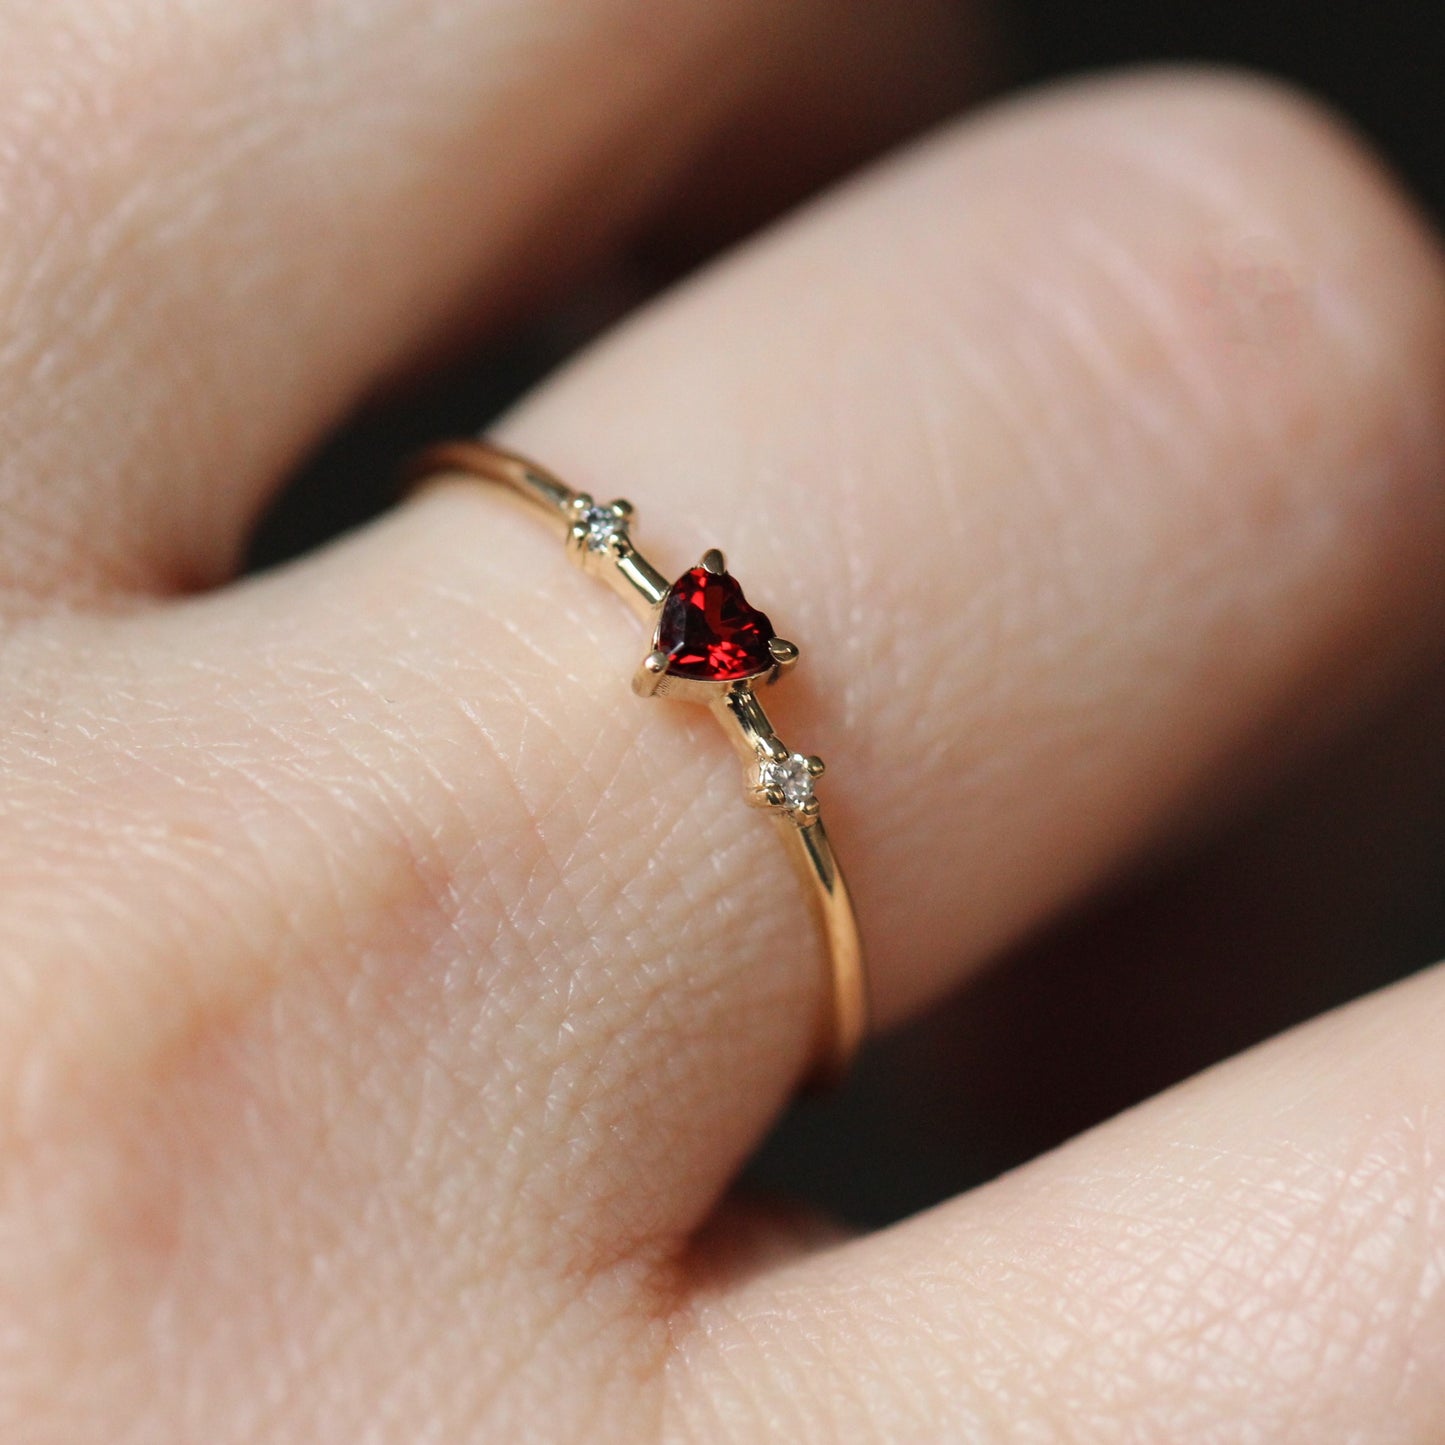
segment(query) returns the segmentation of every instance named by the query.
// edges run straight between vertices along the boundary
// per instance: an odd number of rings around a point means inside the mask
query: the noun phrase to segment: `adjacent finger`
[[[786,1399],[793,1440],[879,1442],[926,1430],[929,1439],[1199,1442],[1242,1438],[1431,1445],[1445,1430],[1445,1192],[1440,1031],[1445,1025],[1445,975],[1439,969],[1320,1020],[1201,1076],[1029,1166],[924,1217],[794,1266],[705,1307],[688,1337],[685,1397],[716,1440],[748,1440]]]
[[[66,0],[0,15],[0,308],[7,338],[0,347],[0,579],[13,593],[193,585],[229,574],[264,496],[330,425],[465,314],[471,325],[517,309],[544,284],[588,265],[651,210],[673,181],[779,71],[794,71],[810,86],[836,71],[839,105],[877,116],[863,147],[931,118],[958,98],[948,62],[958,26],[935,0],[888,7],[700,3],[654,11],[618,0],[296,5],[283,0],[238,5]],[[892,63],[873,74],[848,58],[884,35]],[[774,140],[778,157],[804,162],[786,124]]]

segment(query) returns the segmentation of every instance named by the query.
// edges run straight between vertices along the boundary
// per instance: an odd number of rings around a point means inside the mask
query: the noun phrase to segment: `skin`
[[[644,236],[685,254],[961,103],[950,56],[979,32],[947,5],[494,1],[0,2],[0,768],[0,1435],[8,1442],[820,1441],[1437,1442],[1445,1431],[1445,980],[1431,970],[1239,1057],[969,1195],[869,1238],[729,1198],[729,1182],[791,1093],[807,1056],[821,968],[800,895],[706,717],[633,698],[634,621],[568,567],[544,529],[479,488],[442,487],[284,570],[233,581],[250,527],[290,467],[353,406],[467,336],[528,313]],[[1445,278],[1437,242],[1361,144],[1307,100],[1255,78],[1171,71],[1065,87],[952,119],[725,255],[593,345],[496,428],[582,488],[635,501],[648,554],[679,568],[720,541],[751,596],[805,652],[775,711],[785,737],[829,759],[825,796],[869,942],[878,1027],[916,1015],[1063,908],[1237,811],[1259,786],[1428,681],[1445,629]],[[1164,909],[1146,941],[1167,968],[1176,936]]]

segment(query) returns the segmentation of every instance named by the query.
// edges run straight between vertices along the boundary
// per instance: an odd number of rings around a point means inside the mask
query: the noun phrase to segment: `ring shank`
[[[866,973],[851,896],[820,816],[800,821],[783,814],[774,817],[804,885],[827,946],[830,979],[824,1017],[820,1019],[809,1080],[820,1087],[840,1084],[863,1040],[867,1024]],[[750,762],[778,740],[763,706],[750,687],[730,689],[711,710],[739,752]]]
[[[828,1087],[842,1081],[867,1029],[866,979],[860,939],[849,892],[820,816],[774,812],[786,846],[806,890],[827,946],[829,987],[824,998],[807,1079],[809,1086]],[[553,474],[524,457],[478,439],[443,442],[425,451],[409,472],[415,485],[458,475],[495,484],[522,500],[564,538],[573,530],[581,508],[590,503]],[[749,678],[722,691],[709,707],[750,769],[782,748]],[[628,535],[609,555],[612,567],[586,566],[607,582],[645,621],[653,625],[671,585],[636,549]]]
[[[410,480],[417,485],[452,473],[497,484],[536,506],[556,531],[565,535],[570,519],[570,512],[576,493],[554,475],[519,455],[478,440],[451,440],[434,445],[421,454],[410,468]]]

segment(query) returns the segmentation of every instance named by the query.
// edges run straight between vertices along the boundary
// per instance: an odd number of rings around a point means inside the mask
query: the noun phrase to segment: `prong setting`
[[[795,666],[799,657],[799,649],[795,643],[780,637],[774,637],[769,640],[768,649],[772,662],[772,666],[765,680],[770,684],[774,683],[785,673]]]
[[[724,555],[720,549],[710,548],[703,554],[700,563],[703,570],[714,576],[723,576],[727,571]]]
[[[590,557],[615,558],[631,545],[627,527],[634,513],[631,504],[621,498],[606,505],[598,505],[590,495],[584,493],[575,497],[571,505],[573,520],[569,530],[569,538],[575,550],[585,561]]]
[[[655,695],[666,673],[668,662],[667,654],[658,650],[652,650],[642,661],[634,675],[632,687],[635,693],[641,696],[650,696]]]
[[[804,821],[812,820],[819,815],[819,804],[814,792],[814,780],[822,770],[813,768],[816,758],[788,751],[776,738],[765,740],[774,745],[765,751],[760,740],[756,788],[764,795],[769,805]]]

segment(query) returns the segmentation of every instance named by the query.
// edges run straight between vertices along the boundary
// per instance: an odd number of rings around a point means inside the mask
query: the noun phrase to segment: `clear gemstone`
[[[586,529],[585,545],[592,551],[602,553],[610,551],[613,542],[625,535],[626,523],[624,518],[620,517],[609,507],[593,505],[584,511],[580,519],[581,523]]]
[[[777,761],[769,760],[763,761],[760,768],[760,782],[765,789],[777,789],[782,795],[786,806],[794,811],[803,807],[814,797],[814,779],[805,756],[798,754],[791,754],[785,759]]]

